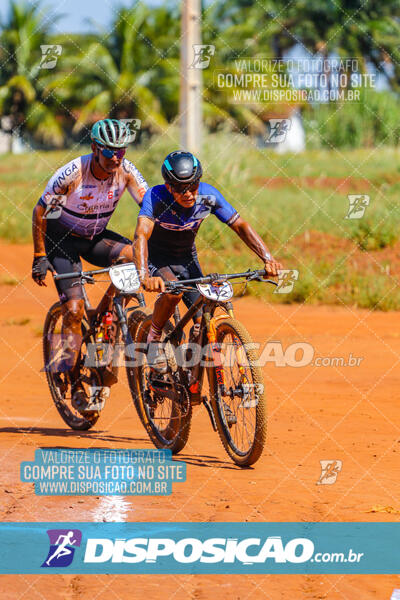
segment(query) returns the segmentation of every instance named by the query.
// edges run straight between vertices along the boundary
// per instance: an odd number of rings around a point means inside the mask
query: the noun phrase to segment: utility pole
[[[201,149],[202,109],[202,68],[196,68],[194,45],[201,45],[201,0],[182,0],[181,33],[181,51],[180,94],[180,116],[181,148],[197,154]]]

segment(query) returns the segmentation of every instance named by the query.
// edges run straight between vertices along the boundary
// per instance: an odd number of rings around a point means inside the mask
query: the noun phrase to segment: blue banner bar
[[[319,574],[400,574],[400,523],[158,523],[4,523],[0,524],[0,574],[116,574],[120,573],[167,574],[193,573],[200,574]]]

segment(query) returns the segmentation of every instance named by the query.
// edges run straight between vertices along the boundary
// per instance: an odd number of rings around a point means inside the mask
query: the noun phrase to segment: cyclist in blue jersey
[[[106,228],[109,221],[125,189],[140,206],[148,185],[136,167],[124,157],[131,133],[125,122],[112,119],[105,119],[95,123],[91,129],[92,153],[74,159],[56,171],[49,181],[33,212],[33,228],[34,253],[32,276],[37,285],[45,285],[45,277],[49,269],[59,274],[82,270],[81,257],[98,267],[107,267],[117,260],[128,262],[133,261],[132,244],[130,240]],[[84,411],[88,400],[79,379],[77,360],[81,344],[81,323],[84,311],[83,290],[79,280],[68,279],[57,281],[56,285],[63,308],[63,335],[69,354],[60,366],[60,370],[69,372],[72,390],[72,404],[78,411]],[[112,299],[110,295],[109,304],[104,310],[110,310]]]
[[[228,225],[263,262],[268,276],[276,276],[282,265],[273,258],[263,240],[216,188],[211,185],[200,181],[202,174],[202,167],[197,158],[188,152],[176,151],[167,156],[162,166],[162,173],[165,183],[148,189],[144,197],[137,224],[134,241],[135,257],[143,286],[147,291],[162,292],[155,303],[152,323],[148,338],[149,348],[148,359],[150,366],[159,371],[165,371],[166,363],[160,342],[162,330],[182,296],[165,293],[164,280],[171,280],[202,277],[202,272],[198,261],[195,239],[201,223],[210,215],[214,215],[222,222]],[[198,292],[184,292],[183,300],[188,307],[198,298]],[[197,315],[191,335],[196,336],[201,317]]]

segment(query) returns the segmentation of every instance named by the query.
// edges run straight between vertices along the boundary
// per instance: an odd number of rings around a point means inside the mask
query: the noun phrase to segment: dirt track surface
[[[47,308],[57,299],[52,283],[46,288],[38,288],[30,279],[31,247],[0,244],[2,269],[1,281],[16,277],[19,285],[0,284],[1,390],[0,422],[1,471],[0,506],[2,521],[90,521],[101,520],[152,521],[398,521],[400,512],[399,439],[398,363],[400,358],[400,313],[372,313],[345,307],[306,307],[298,305],[270,305],[251,299],[239,299],[235,305],[236,316],[244,323],[256,341],[280,340],[284,349],[292,343],[306,341],[314,346],[316,357],[359,357],[363,359],[358,367],[278,367],[270,362],[264,370],[268,401],[268,443],[263,458],[250,470],[240,470],[230,462],[210,424],[204,408],[196,407],[189,443],[179,458],[187,462],[187,482],[175,485],[170,497],[127,497],[119,510],[97,497],[39,497],[34,495],[33,485],[19,482],[19,461],[33,460],[36,447],[152,448],[134,410],[124,374],[115,388],[96,427],[88,433],[73,432],[66,427],[52,404],[42,368],[40,332]],[[133,599],[147,597],[153,599],[217,598],[235,600],[270,599],[307,599],[352,600],[389,599],[394,588],[400,588],[400,576],[60,576],[1,576],[2,599],[15,599],[25,595],[31,599]],[[343,466],[334,485],[315,485],[321,473],[319,460],[342,460]]]

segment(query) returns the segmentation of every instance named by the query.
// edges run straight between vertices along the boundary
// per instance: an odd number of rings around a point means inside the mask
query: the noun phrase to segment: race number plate
[[[119,265],[110,268],[109,273],[110,278],[115,287],[120,290],[127,293],[131,293],[135,292],[140,288],[140,284],[139,277],[136,267],[133,263],[128,263],[126,264]]]
[[[212,300],[225,302],[231,299],[233,295],[233,288],[230,282],[225,281],[222,285],[206,284],[196,284],[197,287],[201,294],[207,298]]]

